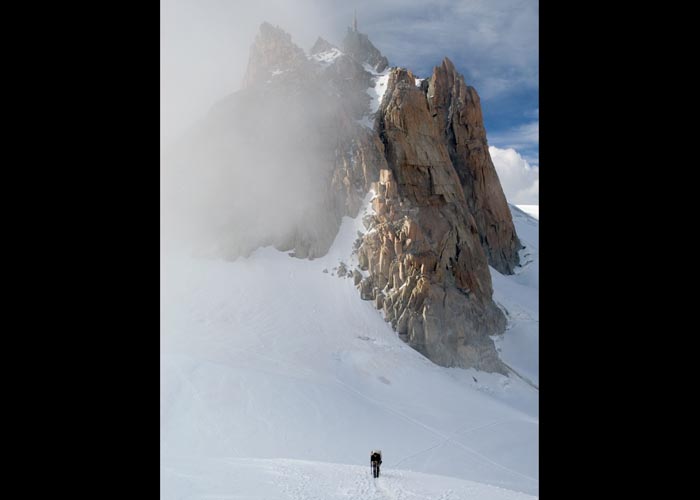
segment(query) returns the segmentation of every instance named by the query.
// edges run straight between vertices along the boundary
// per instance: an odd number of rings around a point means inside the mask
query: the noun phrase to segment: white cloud
[[[539,205],[539,166],[535,165],[533,166],[515,150],[511,148],[501,149],[490,145],[489,151],[508,202],[512,204],[535,205]]]

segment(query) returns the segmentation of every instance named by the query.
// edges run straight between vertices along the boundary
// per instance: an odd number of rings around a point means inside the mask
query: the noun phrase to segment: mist
[[[282,250],[293,249],[299,228],[304,227],[307,233],[332,227],[337,218],[324,209],[333,159],[329,152],[328,134],[320,128],[336,110],[331,102],[321,106],[310,92],[293,97],[253,88],[240,93],[222,102],[195,128],[195,132],[169,150],[166,156],[169,180],[166,195],[170,229],[174,237],[168,242],[187,246],[196,252],[233,258],[247,254],[258,246],[274,245]]]
[[[233,258],[246,255],[259,246],[273,245],[280,250],[295,250],[300,257],[313,257],[323,254],[335,235],[341,215],[328,191],[339,145],[349,133],[342,130],[342,121],[351,119],[353,112],[319,80],[319,68],[307,60],[308,49],[319,35],[315,27],[323,24],[312,2],[298,2],[292,7],[288,2],[268,1],[259,3],[167,0],[164,5],[161,121],[161,168],[163,183],[162,225],[167,249],[184,249],[198,255]],[[302,49],[289,48],[289,61],[282,59],[273,81],[252,72],[244,82],[251,58],[253,70],[256,64],[269,65],[268,54],[252,54],[250,50],[264,20],[291,33],[291,42]]]
[[[205,114],[215,102],[240,89],[245,72],[251,46],[261,24],[266,21],[273,25],[277,25],[292,35],[293,41],[307,51],[319,35],[326,37],[336,34],[335,39],[342,37],[343,27],[335,33],[324,33],[336,29],[336,23],[328,23],[330,17],[324,14],[326,2],[318,0],[262,0],[254,2],[239,0],[161,0],[161,107],[162,129],[167,144],[172,143],[184,131]],[[349,25],[352,18],[347,18],[343,24]]]

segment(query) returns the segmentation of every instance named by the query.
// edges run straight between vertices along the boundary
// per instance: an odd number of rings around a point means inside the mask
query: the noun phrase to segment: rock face
[[[502,189],[489,155],[478,96],[446,58],[418,87],[413,73],[400,67],[388,70],[388,82],[376,113],[371,113],[369,88],[376,92],[377,73],[387,70],[388,62],[365,35],[349,28],[340,48],[319,37],[307,56],[283,30],[264,23],[252,47],[243,89],[218,103],[182,148],[173,154],[183,172],[188,169],[198,173],[178,194],[198,216],[193,224],[217,254],[234,259],[266,244],[304,259],[325,255],[333,241],[343,216],[357,217],[365,195],[373,189],[372,214],[363,219],[368,231],[360,235],[354,246],[360,269],[340,267],[337,275],[351,277],[362,299],[371,301],[404,340],[439,365],[467,367],[506,373],[489,336],[504,332],[506,319],[493,300],[489,263],[502,273],[511,273],[518,264],[519,243]]]
[[[475,218],[482,245],[491,265],[503,274],[512,274],[519,261],[518,252],[522,247],[515,231],[511,215],[499,180],[489,153],[479,97],[475,89],[466,85],[463,76],[458,73],[450,60],[446,57],[440,66],[434,68],[432,77],[426,81],[429,109],[447,147],[452,162],[459,177],[471,212]]]
[[[296,71],[307,64],[307,59],[303,50],[292,42],[290,35],[278,27],[275,27],[268,23],[263,23],[254,43],[251,47],[248,65],[243,83],[243,88],[249,87],[257,83],[261,83],[268,80],[276,72]]]
[[[386,319],[409,344],[437,363],[446,366],[470,366],[489,371],[504,371],[489,336],[504,331],[505,317],[492,300],[492,286],[486,257],[458,175],[452,163],[442,131],[431,115],[425,92],[415,85],[415,77],[409,70],[395,69],[390,74],[387,90],[380,110],[379,131],[385,146],[387,169],[381,169],[373,205],[376,214],[370,231],[365,235],[358,251],[360,266],[371,275],[360,283],[361,297],[366,300],[379,298]]]

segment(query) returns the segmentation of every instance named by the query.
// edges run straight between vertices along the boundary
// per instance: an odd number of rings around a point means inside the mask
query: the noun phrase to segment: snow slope
[[[334,269],[341,260],[351,266],[350,250],[362,222],[346,217],[330,252],[322,258],[311,261],[292,258],[271,248],[260,248],[248,258],[230,262],[175,255],[162,255],[161,408],[161,477],[163,498],[381,498],[379,485],[385,486],[389,498],[526,498],[518,492],[538,495],[538,412],[536,324],[537,298],[537,221],[512,206],[516,227],[532,260],[514,276],[502,276],[492,269],[496,299],[509,313],[509,330],[498,341],[503,359],[524,378],[437,366],[403,343],[369,302],[361,301],[351,279],[335,277]],[[385,475],[372,491],[368,460],[371,448],[383,449]]]
[[[539,272],[538,243],[539,225],[538,220],[513,205],[509,205],[518,236],[525,248],[520,251],[520,266],[515,272],[515,276],[504,276],[491,267],[491,272],[494,288],[494,300],[502,307],[508,319],[507,331],[494,339],[499,350],[501,359],[513,369],[517,374],[537,387],[539,386],[538,376],[539,360],[539,312],[538,308],[539,296]]]
[[[369,87],[366,92],[371,97],[370,108],[370,114],[373,114],[377,112],[381,104],[384,94],[386,90],[390,72],[392,68],[388,66],[383,72],[376,72],[369,64],[365,63],[363,66],[365,70],[372,74],[372,81],[374,85]]]
[[[373,120],[380,106],[387,87],[390,72],[392,68],[388,66],[383,72],[376,72],[369,63],[364,63],[363,68],[372,75],[371,80],[371,86],[367,88],[366,92],[370,97],[369,113],[357,121],[359,123],[369,129],[373,129]]]
[[[289,499],[347,500],[351,499],[372,500],[396,499],[413,500],[456,500],[472,498],[482,500],[531,500],[533,496],[479,483],[447,477],[382,468],[380,477],[375,479],[368,473],[369,467],[283,459],[250,459],[225,458],[221,459],[174,459],[169,466],[173,472],[171,481],[180,498],[193,499],[225,499],[238,498],[268,500]],[[187,469],[187,476],[177,473]]]
[[[517,208],[536,219],[539,220],[539,205],[517,205]]]

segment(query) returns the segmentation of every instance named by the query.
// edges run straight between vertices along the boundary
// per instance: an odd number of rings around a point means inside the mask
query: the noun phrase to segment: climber
[[[382,462],[381,455],[381,450],[373,450],[371,454],[371,466],[374,479],[375,478],[379,477],[380,467]]]

